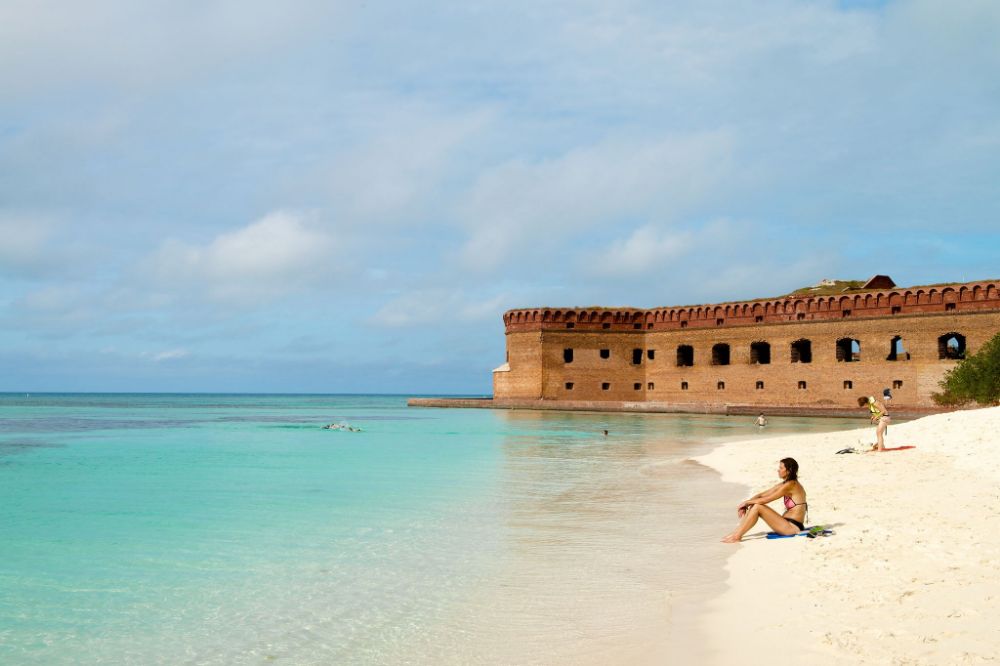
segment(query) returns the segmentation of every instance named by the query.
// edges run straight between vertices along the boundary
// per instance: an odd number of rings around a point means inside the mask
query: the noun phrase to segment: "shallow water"
[[[725,549],[716,544],[722,528],[707,516],[705,497],[718,496],[722,485],[713,472],[687,460],[717,439],[760,434],[747,417],[408,409],[403,397],[387,396],[131,395],[6,395],[0,396],[0,663],[36,664],[429,663],[594,663],[655,658],[691,641],[699,601],[721,589]],[[853,421],[772,418],[767,433],[857,427]],[[359,433],[322,430],[320,425],[343,420],[364,429]]]

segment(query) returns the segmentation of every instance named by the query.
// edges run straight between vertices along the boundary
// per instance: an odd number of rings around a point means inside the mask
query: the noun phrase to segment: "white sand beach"
[[[710,604],[704,623],[713,664],[994,664],[1000,657],[1000,516],[1000,411],[999,407],[935,415],[888,428],[886,447],[913,445],[915,449],[882,453],[836,455],[836,451],[873,439],[873,429],[726,443],[698,460],[720,471],[724,480],[747,485],[747,494],[734,498],[718,531],[720,538],[735,526],[737,502],[775,483],[777,460],[790,455],[800,463],[799,477],[808,494],[809,525],[828,524],[837,532],[826,538],[763,539],[767,526],[760,522],[734,550],[728,563],[729,589]]]

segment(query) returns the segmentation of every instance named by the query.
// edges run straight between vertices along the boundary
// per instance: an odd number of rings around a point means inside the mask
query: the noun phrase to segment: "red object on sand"
[[[917,448],[913,445],[905,445],[907,446],[891,447],[887,447],[883,450],[887,452],[890,451],[896,451],[907,450]]]

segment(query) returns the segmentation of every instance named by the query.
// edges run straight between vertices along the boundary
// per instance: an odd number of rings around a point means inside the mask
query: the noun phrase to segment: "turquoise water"
[[[413,409],[394,396],[120,395],[0,395],[0,664],[440,663],[573,662],[602,659],[672,622],[662,612],[664,594],[695,599],[719,587],[725,553],[714,544],[721,531],[702,498],[722,487],[712,472],[685,460],[717,437],[758,436],[748,418]],[[769,431],[855,428],[848,420],[774,419]],[[322,424],[343,420],[363,429],[358,433],[322,430]]]

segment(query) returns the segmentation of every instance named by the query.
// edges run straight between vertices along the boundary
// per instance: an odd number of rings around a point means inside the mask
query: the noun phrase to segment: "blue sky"
[[[648,307],[778,295],[825,278],[863,278],[885,272],[903,285],[999,277],[1000,243],[1000,3],[989,0],[886,2],[779,1],[529,2],[404,3],[228,0],[202,3],[102,0],[75,4],[13,0],[0,5],[0,390],[489,393],[491,369],[503,361],[502,311],[515,306],[608,304]]]

